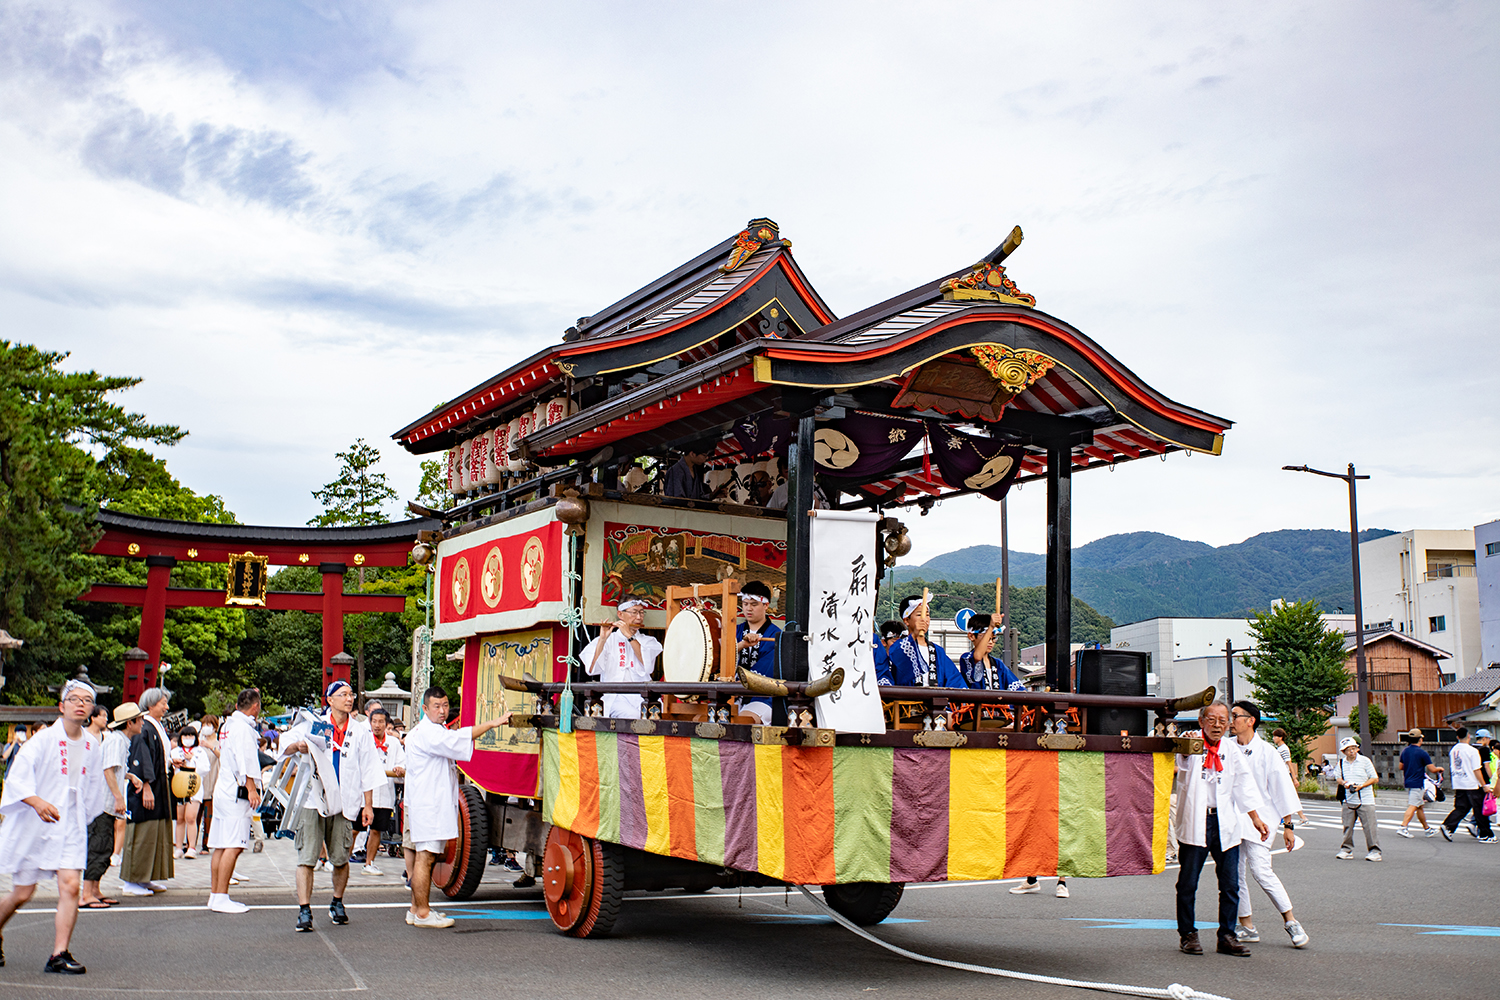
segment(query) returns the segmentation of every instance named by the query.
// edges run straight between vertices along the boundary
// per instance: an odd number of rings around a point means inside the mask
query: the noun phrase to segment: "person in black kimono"
[[[127,765],[127,825],[120,875],[125,893],[131,895],[151,895],[166,888],[160,882],[174,876],[172,851],[175,804],[171,794],[168,755],[170,742],[162,722],[168,710],[170,694],[165,688],[156,687],[143,692],[138,704],[146,714],[140,733],[132,738]]]

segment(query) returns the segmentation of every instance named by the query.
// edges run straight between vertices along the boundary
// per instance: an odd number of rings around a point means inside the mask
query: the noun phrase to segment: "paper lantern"
[[[511,420],[507,427],[507,433],[508,447],[514,445],[525,433],[529,433],[530,425],[530,411],[522,416]],[[518,458],[514,460],[507,461],[506,468],[512,472],[519,472],[524,470],[525,462]]]
[[[458,448],[450,448],[445,452],[446,470],[446,481],[448,492],[454,494],[460,492],[457,479]]]
[[[508,468],[508,453],[511,429],[509,424],[502,424],[493,429],[491,441],[491,459],[496,469],[497,477],[501,477]]]
[[[546,401],[546,425],[550,426],[561,421],[576,412],[576,406],[570,398],[560,396]]]
[[[469,461],[471,446],[471,441],[461,441],[458,446],[457,475],[458,493],[468,493],[472,488],[469,476]]]
[[[470,440],[469,465],[470,489],[477,489],[485,483],[485,459],[489,445],[482,434]]]
[[[482,445],[482,463],[483,482],[491,485],[499,483],[501,476],[501,470],[495,461],[494,452],[494,446],[495,430],[490,430],[481,435],[477,442]]]
[[[548,423],[547,416],[547,403],[542,401],[538,401],[532,412],[532,432],[537,431],[546,427]]]

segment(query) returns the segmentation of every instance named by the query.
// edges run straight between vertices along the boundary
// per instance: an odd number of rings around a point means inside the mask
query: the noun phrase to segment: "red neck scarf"
[[[1205,757],[1203,767],[1206,771],[1210,769],[1221,772],[1223,771],[1223,763],[1219,751],[1220,743],[1211,743],[1204,739]]]
[[[386,751],[386,744],[384,734],[380,737],[375,737],[374,741],[379,750],[384,754]]]

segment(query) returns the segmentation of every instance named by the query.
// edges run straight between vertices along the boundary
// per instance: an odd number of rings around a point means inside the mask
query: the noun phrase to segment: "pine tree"
[[[373,525],[388,522],[383,507],[399,495],[390,487],[383,472],[373,471],[381,458],[380,452],[360,437],[348,450],[335,453],[340,463],[339,476],[319,490],[312,491],[312,495],[323,507],[323,513],[309,520],[307,524],[322,527],[336,525]]]
[[[57,680],[65,666],[76,670],[78,652],[88,636],[66,603],[89,587],[101,560],[86,554],[97,536],[90,508],[109,496],[94,457],[142,440],[171,445],[186,434],[174,425],[155,425],[111,401],[110,395],[138,384],[140,379],[61,370],[68,355],[0,339],[0,627],[28,644],[6,659],[5,699],[35,705],[46,697],[46,683]]]
[[[1262,712],[1275,718],[1277,726],[1286,732],[1286,742],[1299,769],[1308,758],[1307,743],[1325,732],[1334,713],[1335,699],[1349,688],[1351,679],[1347,669],[1343,633],[1325,628],[1316,600],[1284,604],[1266,612],[1253,612],[1250,625],[1256,651],[1244,660]]]

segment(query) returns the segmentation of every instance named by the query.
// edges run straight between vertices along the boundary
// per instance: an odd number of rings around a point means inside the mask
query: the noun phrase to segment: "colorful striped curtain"
[[[1173,762],[1171,754],[867,747],[802,748],[680,737],[546,730],[541,761],[544,814],[551,823],[581,835],[661,854],[751,871],[796,883],[909,882],[1036,876],[1104,876],[1146,874],[1163,870]]]

